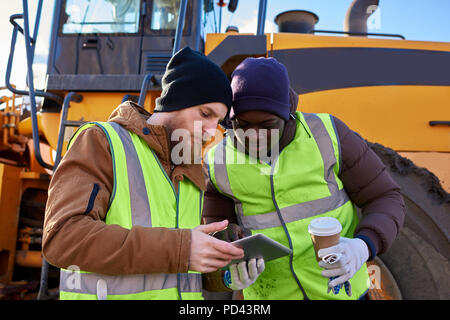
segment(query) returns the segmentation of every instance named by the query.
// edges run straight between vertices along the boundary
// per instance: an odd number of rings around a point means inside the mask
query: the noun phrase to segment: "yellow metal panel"
[[[329,90],[310,93],[300,95],[298,109],[304,112],[323,112],[330,113],[341,119],[352,129],[360,133],[363,137],[372,142],[377,142],[398,151],[429,151],[450,152],[450,126],[429,126],[429,120],[450,120],[450,88],[446,86],[373,86],[371,87],[363,87]]]
[[[71,103],[68,114],[68,120],[77,121],[107,121],[112,112],[121,104],[123,97],[128,93],[120,92],[80,92],[84,99],[79,103]],[[147,111],[152,112],[155,106],[155,99],[160,96],[161,91],[148,91],[144,105],[144,107]],[[63,155],[67,147],[67,144],[71,137],[75,132],[77,128],[71,127],[66,127],[63,146]],[[137,95],[140,93],[133,92],[128,94]]]
[[[15,257],[17,233],[19,208],[21,193],[21,180],[18,178],[22,169],[17,167],[1,164],[0,165],[0,241],[0,283],[7,283],[12,280]]]
[[[51,113],[47,112],[38,114],[39,124],[39,131],[43,133],[51,147],[56,150],[57,144],[58,134],[60,122],[60,113]]]
[[[450,132],[449,127],[443,126],[429,127],[429,121],[436,120],[448,121],[450,117],[450,86],[402,85],[392,85],[390,86],[370,86],[328,90],[309,93],[300,95],[300,110],[310,112],[326,112],[334,114],[367,139],[374,142],[378,142],[399,151],[431,151],[450,152]],[[450,43],[371,38],[350,36],[327,36],[291,33],[273,34],[273,50],[312,48],[329,48],[346,47],[411,49],[437,51],[450,51]]]
[[[125,92],[79,92],[84,97],[81,103],[71,102],[69,110],[67,120],[78,121],[106,121],[114,109],[120,105],[123,98],[127,93]],[[45,113],[38,113],[37,115],[39,134],[45,136],[51,148],[56,150],[57,144],[61,113],[54,113],[49,112]],[[160,96],[161,91],[148,91],[144,105],[147,111],[153,111],[155,104],[155,99]],[[31,118],[26,118],[19,123],[19,130],[20,134],[31,137],[32,133]],[[66,127],[65,131],[63,149],[63,155],[65,152],[67,142],[76,130],[74,127]],[[140,95],[136,92],[131,92],[127,94]]]
[[[120,104],[123,97],[125,93],[97,92],[82,92],[83,99],[80,103],[76,103],[72,102],[68,114],[68,120],[79,121],[106,121],[113,110]]]
[[[106,121],[109,117],[113,110],[117,108],[121,103],[123,98],[127,93],[125,92],[79,92],[83,97],[82,102],[78,103],[71,102],[68,115],[68,120],[79,121]],[[160,91],[148,91],[144,105],[144,106],[148,111],[153,110],[154,106],[155,100],[160,94]],[[136,92],[131,92],[132,95],[140,95]]]
[[[31,119],[32,118],[28,117],[19,122],[19,124],[18,129],[20,134],[27,136],[31,136],[32,134],[32,128]],[[37,117],[38,123],[38,128],[40,128],[42,127],[42,123],[40,115],[40,112]],[[41,130],[40,133],[42,133]]]
[[[450,51],[450,43],[439,42],[417,41],[404,40],[380,39],[351,36],[327,36],[291,33],[275,33],[273,36],[273,50],[301,48],[330,47],[359,47],[382,48],[420,49],[425,50]]]

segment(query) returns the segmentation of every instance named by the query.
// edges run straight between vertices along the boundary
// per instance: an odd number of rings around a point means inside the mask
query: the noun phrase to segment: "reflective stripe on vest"
[[[71,270],[61,270],[61,275],[60,290],[67,292],[72,291],[76,286],[76,291],[85,294],[97,295],[97,283],[100,279],[106,281],[108,295],[129,295],[147,291],[173,288],[177,288],[180,279],[180,288],[182,292],[201,292],[202,287],[201,274],[197,273],[180,274],[179,278],[177,274],[154,274],[138,275],[112,276],[100,275],[93,273],[84,273]]]
[[[203,193],[192,183],[186,178],[178,184],[179,191],[177,195],[173,186],[159,162],[158,158],[143,139],[113,122],[106,123],[91,123],[84,126],[75,134],[71,141],[85,128],[95,125],[99,126],[104,132],[110,145],[113,164],[114,184],[111,196],[109,209],[105,220],[105,224],[117,224],[130,230],[132,226],[179,228],[192,228],[200,224]],[[108,276],[76,270],[67,270],[61,269],[60,282],[61,299],[89,299],[96,296],[97,282],[102,279],[106,282],[108,298],[135,299],[143,298],[164,299],[178,299],[186,294],[189,299],[201,299],[202,280],[201,273],[191,272],[183,274],[155,274]],[[156,209],[152,216],[151,208]]]
[[[144,178],[142,172],[142,168],[135,148],[131,139],[131,137],[127,130],[126,130],[118,124],[113,122],[110,122],[122,141],[123,146],[125,150],[128,179],[129,193],[131,209],[132,225],[139,225],[145,227],[152,227],[151,218],[151,213],[148,198],[146,191]]]
[[[312,299],[349,299],[343,292],[336,296],[327,293],[327,279],[321,276],[322,269],[318,266],[307,226],[315,216],[331,216],[340,220],[343,227],[341,237],[352,237],[358,220],[356,210],[349,198],[338,176],[340,168],[340,150],[338,138],[331,117],[325,114],[304,114],[297,112],[298,119],[307,125],[304,127],[298,123],[294,139],[269,164],[263,163],[253,164],[249,161],[244,164],[233,162],[241,153],[234,145],[231,137],[226,138],[208,152],[206,161],[212,182],[221,193],[233,199],[239,224],[255,233],[262,233],[293,249],[293,255],[268,262],[265,271],[252,286],[244,290],[244,298],[249,299],[297,299],[306,295]],[[364,264],[351,280],[354,295],[350,299],[358,299],[369,287],[367,269]],[[270,174],[266,174],[268,167]],[[305,136],[307,131],[310,137]]]

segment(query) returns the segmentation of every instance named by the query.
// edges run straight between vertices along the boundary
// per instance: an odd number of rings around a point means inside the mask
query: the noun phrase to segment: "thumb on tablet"
[[[195,230],[208,234],[216,232],[221,231],[227,228],[228,224],[228,220],[223,220],[223,221],[211,223],[209,224],[197,226],[198,227],[194,228]]]

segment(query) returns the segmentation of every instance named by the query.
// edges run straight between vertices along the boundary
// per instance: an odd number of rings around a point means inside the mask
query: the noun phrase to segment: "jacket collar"
[[[284,130],[282,135],[280,139],[279,149],[280,153],[294,138],[296,133],[296,126],[297,128],[296,120],[291,117],[290,117],[288,121],[286,121]],[[298,94],[291,88],[290,87],[289,98],[291,107],[290,110],[290,114],[295,114],[298,104]]]
[[[171,152],[168,133],[165,127],[160,125],[151,125],[146,122],[151,115],[148,111],[132,101],[127,101],[118,106],[112,113],[108,120],[118,123],[126,129],[136,134],[146,141],[149,146],[156,154],[161,163],[171,179],[175,176],[183,175],[193,182],[199,188],[205,192],[206,188],[201,164],[184,164],[176,166],[173,165],[170,156]]]

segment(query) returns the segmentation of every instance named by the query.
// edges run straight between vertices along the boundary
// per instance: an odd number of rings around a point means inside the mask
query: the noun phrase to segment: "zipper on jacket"
[[[290,249],[292,250],[292,254],[290,254],[289,259],[289,264],[291,272],[295,280],[303,295],[305,301],[306,300],[310,300],[301,284],[301,283],[298,277],[295,272],[293,265],[293,259],[294,251],[291,238],[288,230],[283,218],[275,197],[273,177],[273,172],[278,158],[275,158],[271,166],[270,180],[272,200],[274,205],[276,209],[277,214],[282,225],[285,233],[287,237]]]
[[[178,180],[177,184],[178,188],[178,192],[176,192],[175,188],[172,182],[168,176],[166,172],[162,166],[158,158],[152,149],[150,147],[150,149],[156,160],[168,183],[169,183],[173,191],[176,201],[176,219],[175,224],[177,230],[179,227],[179,204],[180,188],[180,184]],[[180,301],[184,299],[182,299],[181,290],[181,274],[177,272],[177,289]]]
[[[180,187],[180,183],[178,180],[177,185],[178,189],[178,193],[176,193],[176,229],[180,228],[179,227],[179,205],[180,191],[181,193]],[[179,273],[177,273],[177,289],[180,301],[181,300],[184,300],[182,299],[181,288],[181,274]]]

